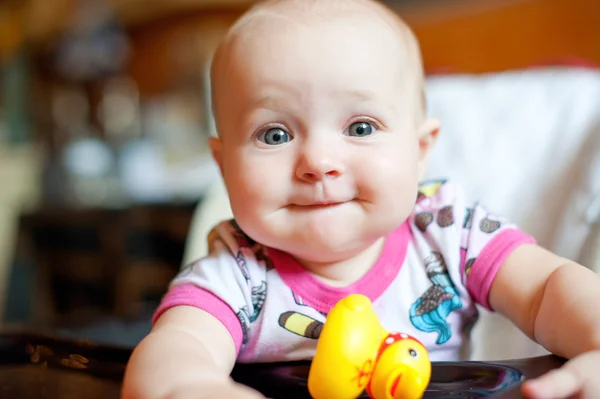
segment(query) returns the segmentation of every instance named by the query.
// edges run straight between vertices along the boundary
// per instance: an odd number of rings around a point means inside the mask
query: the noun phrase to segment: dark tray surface
[[[9,398],[29,399],[52,398],[69,399],[73,398],[102,399],[119,398],[121,383],[126,364],[132,349],[98,344],[83,340],[60,339],[47,335],[25,332],[0,332],[0,399]],[[549,370],[560,366],[565,361],[554,356],[543,356],[535,358],[494,363],[472,362],[433,362],[431,382],[425,395],[427,399],[442,398],[473,399],[485,397],[504,398],[521,398],[519,391],[520,380],[535,377]],[[309,398],[306,384],[309,362],[286,363],[253,365],[238,364],[231,375],[238,381],[254,387],[273,399],[281,398],[292,399]]]

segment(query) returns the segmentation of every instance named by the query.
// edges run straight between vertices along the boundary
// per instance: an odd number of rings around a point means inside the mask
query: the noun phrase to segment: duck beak
[[[386,385],[388,395],[387,399],[421,399],[428,384],[428,381],[419,374],[414,368],[404,365],[398,365],[389,376]]]

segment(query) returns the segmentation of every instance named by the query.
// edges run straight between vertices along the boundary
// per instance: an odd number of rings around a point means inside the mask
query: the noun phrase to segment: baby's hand
[[[231,380],[226,381],[204,382],[201,384],[190,386],[181,387],[163,399],[207,399],[220,398],[243,399],[265,399],[265,397],[255,390],[241,384],[236,383]]]
[[[600,351],[592,351],[576,357],[567,362],[563,367],[549,372],[539,378],[527,381],[523,384],[522,391],[527,398],[536,399],[563,399],[572,397],[596,399],[600,397],[600,378],[598,378],[598,368],[600,365]]]

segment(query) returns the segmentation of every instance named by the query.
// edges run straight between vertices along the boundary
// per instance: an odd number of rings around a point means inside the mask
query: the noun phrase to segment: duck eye
[[[419,355],[417,353],[414,349],[410,348],[412,349],[409,349],[409,355],[414,358],[415,358]]]

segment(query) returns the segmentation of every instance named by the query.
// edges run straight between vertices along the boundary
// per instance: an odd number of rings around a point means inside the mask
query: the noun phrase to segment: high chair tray
[[[91,342],[56,338],[52,336],[26,332],[0,332],[0,399],[102,399],[119,398],[121,385],[125,367],[131,353],[130,349],[97,345]]]
[[[65,339],[37,333],[12,331],[0,333],[0,399],[55,399],[101,399],[119,398],[124,370],[132,349],[98,344],[89,341]],[[433,363],[432,379],[424,398],[458,398],[462,399],[487,397],[500,398],[520,398],[519,385],[524,378],[535,377],[563,364],[563,360],[553,356],[545,356],[535,358],[495,363],[459,362]],[[232,375],[234,379],[257,389],[272,399],[310,398],[306,386],[309,363],[305,362],[245,365],[237,364]]]
[[[423,398],[432,399],[475,399],[479,398],[510,399],[524,398],[520,393],[520,385],[525,379],[537,377],[564,364],[565,360],[552,355],[498,362],[433,362],[431,380]],[[310,363],[306,362],[253,365],[237,365],[232,375],[235,380],[259,390],[268,397],[275,399],[310,399],[307,387],[307,379]],[[369,398],[365,393],[360,398]]]

